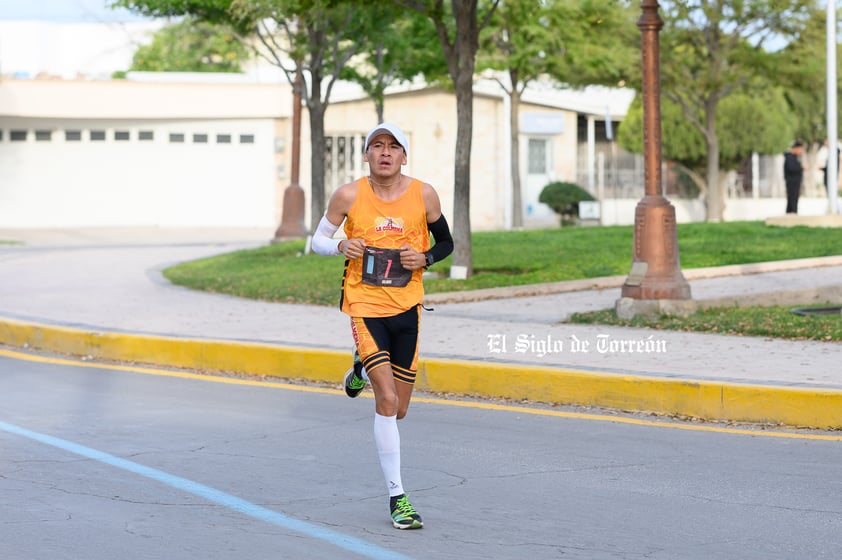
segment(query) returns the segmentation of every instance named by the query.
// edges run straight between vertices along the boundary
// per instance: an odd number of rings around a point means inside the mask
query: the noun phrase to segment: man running
[[[369,166],[369,175],[339,187],[330,198],[325,216],[321,220],[312,239],[312,250],[321,255],[345,255],[346,261],[342,285],[341,310],[349,315],[356,349],[354,366],[345,375],[345,390],[349,397],[356,397],[370,380],[375,399],[374,437],[390,499],[390,511],[394,528],[415,529],[424,527],[421,517],[410,503],[404,490],[401,475],[400,440],[397,420],[405,417],[411,398],[417,370],[419,324],[423,292],[422,274],[427,267],[447,257],[453,251],[453,240],[436,191],[431,185],[403,174],[402,168],[407,162],[409,143],[401,129],[393,124],[381,123],[367,134],[364,149],[364,160]],[[345,239],[332,239],[344,220]],[[430,232],[436,243],[430,248]]]

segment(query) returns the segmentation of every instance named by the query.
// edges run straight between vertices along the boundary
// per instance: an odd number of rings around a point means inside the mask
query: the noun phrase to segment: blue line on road
[[[318,539],[338,547],[375,560],[411,560],[410,558],[359,539],[306,522],[298,520],[205,485],[124,459],[72,442],[26,429],[0,420],[0,429],[68,452],[113,466],[151,479],[262,521]]]

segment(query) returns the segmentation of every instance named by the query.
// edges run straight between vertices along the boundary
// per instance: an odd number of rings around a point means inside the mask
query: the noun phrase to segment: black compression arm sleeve
[[[453,252],[454,244],[446,219],[442,213],[439,219],[432,223],[428,223],[428,228],[435,241],[434,246],[427,252],[433,256],[433,262],[438,262],[444,259]]]

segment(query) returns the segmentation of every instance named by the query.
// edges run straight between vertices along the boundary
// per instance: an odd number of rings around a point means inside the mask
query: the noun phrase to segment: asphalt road
[[[408,532],[393,530],[388,517],[385,489],[372,439],[373,401],[369,398],[348,399],[337,389],[205,376],[47,358],[39,362],[12,350],[0,350],[0,556],[3,560],[224,559],[550,559],[838,559],[842,551],[842,435],[815,432],[786,433],[698,424],[679,424],[642,418],[522,408],[486,403],[446,401],[419,395],[401,426],[405,485],[425,522],[424,530]]]

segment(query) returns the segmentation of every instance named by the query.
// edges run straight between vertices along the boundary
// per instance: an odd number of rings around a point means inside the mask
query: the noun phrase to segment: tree
[[[446,7],[443,0],[392,0],[398,5],[410,8],[430,18],[434,25],[447,63],[448,73],[453,83],[457,107],[457,135],[455,155],[454,188],[454,241],[453,266],[462,267],[468,277],[473,274],[470,216],[470,163],[473,122],[473,82],[480,32],[488,23],[501,0],[486,0],[480,14],[478,0],[451,0],[450,5]]]
[[[224,24],[214,24],[191,17],[177,23],[164,27],[155,33],[151,43],[140,47],[134,54],[130,70],[138,71],[173,72],[242,72],[241,65],[249,56],[248,50],[240,41],[231,27]]]
[[[717,137],[723,139],[718,144],[719,149],[718,160],[723,170],[736,169],[751,153],[770,154],[780,153],[789,146],[796,127],[796,117],[789,107],[782,89],[767,84],[766,86],[743,90],[724,99],[718,104],[716,117]],[[666,97],[661,103],[662,133],[662,154],[665,159],[677,164],[698,188],[698,192],[707,195],[709,182],[705,177],[708,154],[704,135],[695,127],[689,126],[683,108]],[[636,153],[643,153],[643,120],[641,99],[639,95],[633,100],[618,131],[618,142],[623,148]],[[697,115],[697,119],[702,119],[702,115]]]
[[[343,69],[341,78],[358,83],[374,102],[378,123],[384,122],[385,103],[384,92],[392,84],[411,81],[418,75],[426,76],[428,83],[436,82],[438,76],[446,77],[447,71],[435,29],[428,18],[412,11],[408,11],[392,4],[376,4],[371,7],[371,17],[368,21],[368,30],[360,40],[365,42],[360,49],[360,54]]]
[[[230,19],[229,9],[231,0],[110,0],[109,6],[126,8],[139,14],[150,17],[159,17],[168,18],[187,15],[191,15],[200,20],[214,22],[224,22]]]
[[[811,15],[799,36],[775,54],[775,65],[777,82],[785,88],[787,101],[798,118],[798,125],[794,137],[813,145],[820,145],[827,136],[826,87],[826,9],[817,8],[812,11]],[[837,44],[837,60],[842,59]],[[840,89],[837,83],[837,96]],[[842,130],[838,123],[837,130]],[[838,119],[842,113],[837,112]]]
[[[782,89],[767,84],[764,87],[734,94],[723,100],[718,108],[718,131],[721,167],[725,170],[734,170],[753,153],[766,155],[779,154],[789,147],[794,137],[797,126],[797,118],[789,107]]]
[[[258,39],[260,47],[258,51],[264,58],[284,71],[291,86],[300,94],[308,109],[311,140],[311,230],[315,230],[325,210],[326,202],[324,153],[326,148],[324,117],[333,87],[350,59],[359,52],[365,32],[371,5],[364,2],[329,0],[300,0],[285,2],[278,0],[232,0],[232,13],[245,20],[255,22],[252,28]],[[295,79],[302,75],[302,80]]]
[[[755,78],[765,75],[772,67],[773,55],[765,50],[765,43],[773,37],[794,37],[801,30],[813,4],[812,0],[672,0],[662,5],[665,24],[661,34],[661,92],[682,108],[686,118],[703,136],[706,148],[706,166],[704,174],[707,183],[708,221],[722,220],[724,197],[719,175],[721,151],[717,125],[719,103]]]
[[[625,3],[618,0],[546,0],[540,3],[533,0],[508,0],[500,5],[481,37],[477,63],[478,67],[496,70],[506,75],[506,80],[495,78],[510,99],[510,133],[513,227],[523,226],[523,218],[519,161],[519,108],[522,95],[531,81],[548,76],[569,87],[599,84],[614,85],[629,78],[629,69],[634,68],[639,56],[639,46],[633,42],[637,35],[631,12]]]
[[[324,212],[326,199],[324,154],[325,150],[324,115],[328,106],[331,91],[343,68],[359,50],[371,4],[362,0],[116,0],[112,5],[125,7],[147,16],[164,17],[179,15],[193,15],[200,19],[215,22],[227,22],[244,35],[252,35],[256,40],[256,53],[282,70],[294,91],[300,94],[308,109],[311,138],[311,228],[315,229]]]

